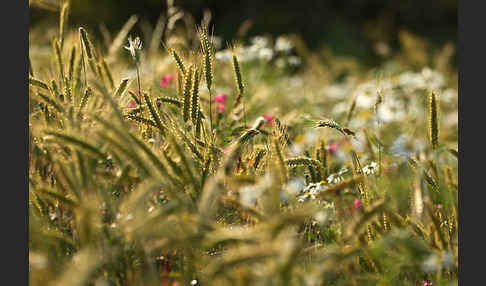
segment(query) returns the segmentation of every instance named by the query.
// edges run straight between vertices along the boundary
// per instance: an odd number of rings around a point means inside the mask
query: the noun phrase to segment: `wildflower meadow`
[[[34,28],[30,29],[29,58],[29,285],[142,285],[147,286],[224,285],[458,285],[458,113],[457,68],[452,64],[455,46],[449,43],[426,50],[420,43],[428,41],[406,30],[399,35],[402,51],[394,53],[383,43],[377,47],[384,59],[372,69],[355,58],[338,55],[329,50],[311,51],[297,34],[257,35],[244,40],[223,41],[204,20],[182,31],[175,25],[163,27],[161,20],[145,34],[133,32],[138,18],[129,18],[121,30],[102,40],[91,28],[69,24],[70,3],[66,0],[59,10],[59,20],[49,33]],[[168,13],[166,23],[176,22],[177,15]]]

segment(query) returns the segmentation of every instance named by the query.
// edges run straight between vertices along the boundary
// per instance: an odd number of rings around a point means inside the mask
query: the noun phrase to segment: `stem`
[[[244,98],[242,98],[243,112],[243,116],[245,128],[247,128],[246,115],[245,111],[245,107]]]
[[[136,63],[137,79],[138,83],[139,95],[142,96],[141,84],[140,82],[139,67],[138,63]]]
[[[209,103],[210,107],[209,110],[210,122],[211,138],[211,142],[214,143],[213,132],[212,113],[212,99],[211,90],[208,86],[209,96]]]
[[[85,89],[87,86],[87,77],[84,58],[84,53],[83,44],[81,38],[81,34],[79,35],[80,39],[81,56],[81,58],[83,69],[84,76],[85,80]]]
[[[137,62],[136,65],[137,78],[138,86],[138,92],[139,92],[138,96],[141,97],[142,103],[143,101],[143,96],[141,88],[140,78],[139,71],[139,65]],[[140,125],[140,126],[140,130],[142,133],[143,129],[142,125]],[[147,112],[147,109],[145,109],[145,112]]]
[[[378,177],[381,177],[382,167],[382,156],[381,147],[380,130],[380,121],[378,113],[378,109],[379,107],[377,105],[376,109],[377,127],[378,146],[378,152],[379,152],[378,156],[379,164]]]

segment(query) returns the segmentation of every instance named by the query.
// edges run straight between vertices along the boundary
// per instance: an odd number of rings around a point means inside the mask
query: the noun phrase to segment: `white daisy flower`
[[[363,173],[367,175],[371,175],[376,173],[378,169],[378,166],[376,162],[371,162],[371,163],[367,165],[362,168]]]

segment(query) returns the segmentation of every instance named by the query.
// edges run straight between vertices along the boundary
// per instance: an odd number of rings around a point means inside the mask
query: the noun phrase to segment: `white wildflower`
[[[250,41],[252,45],[260,48],[264,48],[269,47],[269,45],[270,43],[268,38],[267,37],[259,36],[254,36]]]
[[[55,212],[53,212],[49,214],[50,220],[53,221],[57,218],[57,213]]]
[[[302,61],[301,60],[299,57],[295,56],[289,56],[287,60],[289,65],[292,66],[300,66]]]
[[[433,70],[428,67],[426,67],[422,69],[421,74],[423,78],[429,89],[436,90],[436,89],[440,89],[444,85],[445,81],[443,76],[438,72]]]
[[[269,48],[261,48],[258,52],[258,57],[263,60],[266,61],[270,61],[273,57],[273,50]]]
[[[328,176],[326,180],[329,184],[333,184],[338,183],[344,180],[343,175],[349,170],[345,167],[344,166],[341,170],[336,173],[334,173]]]
[[[371,175],[376,173],[378,169],[378,167],[377,163],[373,161],[369,164],[363,167],[362,169],[363,173],[367,175]]]
[[[275,50],[281,52],[289,53],[293,47],[293,45],[291,41],[285,36],[279,36],[276,40],[275,46]]]
[[[222,51],[220,51],[215,53],[215,58],[220,61],[225,62],[230,62],[231,58],[232,58],[232,54],[230,50],[226,49]]]
[[[426,87],[426,83],[423,76],[417,73],[410,72],[407,72],[400,74],[398,78],[398,84],[403,88],[409,91],[413,91],[417,89],[425,89]]]
[[[128,50],[130,53],[132,57],[137,64],[140,62],[140,52],[142,48],[142,42],[139,37],[136,37],[133,41],[131,37],[131,35],[128,39],[129,42],[129,46],[125,46],[124,48]]]
[[[308,200],[309,198],[315,200],[313,199],[317,199],[318,195],[325,190],[326,185],[325,187],[326,181],[322,181],[318,183],[311,183],[304,188],[300,193],[298,197],[298,201],[301,202]]]

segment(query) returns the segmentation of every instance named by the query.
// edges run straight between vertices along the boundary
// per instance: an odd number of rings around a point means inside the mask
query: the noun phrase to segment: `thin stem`
[[[245,109],[245,102],[243,97],[242,99],[243,110],[243,114],[244,124],[245,128],[247,128],[246,116]]]
[[[379,106],[377,106],[375,111],[377,122],[377,128],[378,146],[378,156],[379,164],[378,177],[381,177],[382,167],[382,153],[381,148],[380,129],[380,120],[379,116],[378,111]]]
[[[139,96],[142,96],[141,84],[140,80],[139,69],[139,65],[140,64],[136,63],[136,67],[137,75],[138,86]]]
[[[81,34],[79,34],[80,43],[81,53],[81,58],[83,70],[85,81],[85,87],[87,87],[87,76],[86,71],[84,58],[84,54],[83,43],[81,38]]]
[[[211,142],[214,143],[213,132],[212,113],[212,97],[211,90],[208,86],[209,96],[209,106],[210,104],[209,112],[210,122],[211,138]]]
[[[137,79],[138,85],[138,95],[140,98],[141,96],[143,101],[143,97],[143,96],[141,88],[140,78],[139,71],[139,65],[137,62],[136,64]],[[140,130],[142,133],[143,129],[142,125],[140,125],[140,126]],[[148,111],[146,108],[145,110],[146,114]]]

